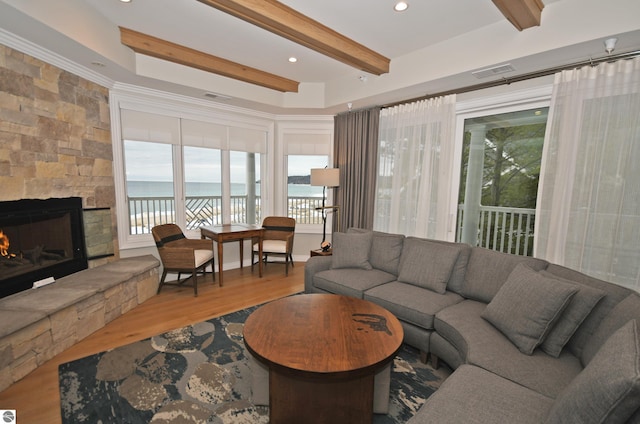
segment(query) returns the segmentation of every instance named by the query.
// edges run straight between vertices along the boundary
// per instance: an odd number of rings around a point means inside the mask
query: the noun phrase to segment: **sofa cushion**
[[[331,268],[335,269],[344,268],[350,268],[373,269],[368,259],[371,246],[372,238],[372,233],[343,233],[337,232],[332,234],[333,249]]]
[[[447,283],[451,275],[452,271],[462,247],[451,246],[432,242],[428,240],[411,237],[407,237],[404,243],[399,268],[398,281],[405,282],[429,289],[441,294],[445,293]]]
[[[605,291],[606,295],[596,304],[592,311],[578,328],[565,347],[569,349],[575,355],[582,358],[582,363],[586,365],[587,361],[583,359],[583,350],[587,344],[594,344],[588,349],[590,352],[589,357],[593,356],[609,335],[613,333],[611,329],[594,343],[592,336],[600,326],[603,321],[610,313],[614,307],[618,304],[632,292],[630,289],[595,278],[569,268],[555,264],[550,263],[544,271],[573,282],[578,285],[591,287]],[[620,323],[616,328],[627,322],[630,318]]]
[[[464,287],[461,293],[463,297],[489,303],[507,279],[510,274],[519,263],[524,263],[528,265],[533,269],[537,271],[543,269],[547,266],[547,262],[540,259],[515,255],[494,251],[479,247],[472,247],[471,253],[465,276],[465,280]]]
[[[534,424],[542,423],[554,400],[479,368],[468,365],[463,365],[445,380],[437,391],[428,398],[426,402],[416,414],[406,424],[432,424],[437,423],[460,424],[501,424],[505,423]]]
[[[616,331],[604,344],[590,363],[558,397],[552,407],[546,422],[550,424],[571,422],[592,423],[604,423],[613,424],[626,422],[640,406],[640,334],[636,320],[632,320]]]
[[[582,285],[576,285],[579,289],[572,299],[569,304],[543,341],[540,348],[551,356],[558,357],[563,348],[580,325],[589,314],[597,303],[604,297],[605,291]],[[572,283],[571,281],[556,277],[545,271],[540,271],[541,275],[550,278],[554,278],[566,283]]]
[[[364,299],[368,300],[381,306],[393,313],[397,318],[403,321],[428,330],[433,329],[433,322],[435,314],[446,307],[464,300],[461,296],[448,291],[444,294],[439,294],[419,287],[411,284],[394,281],[377,286],[368,290],[364,294]]]
[[[313,283],[314,287],[336,294],[340,294],[353,297],[362,298],[365,291],[373,287],[395,280],[395,276],[386,272],[374,269],[368,270],[352,268],[347,268],[343,269],[332,269],[319,272],[313,276]]]
[[[405,236],[400,234],[393,234],[357,228],[350,228],[347,232],[363,233],[372,232],[372,243],[369,255],[369,261],[372,267],[398,276],[398,269],[400,258],[402,252]]]
[[[640,295],[636,292],[632,292],[616,305],[602,320],[600,324],[588,340],[584,347],[581,358],[583,365],[587,366],[611,335],[618,329],[631,320],[638,320],[640,323]]]
[[[543,342],[544,338],[578,290],[576,286],[562,282],[556,279],[547,278],[521,263],[511,273],[506,282],[488,305],[481,316],[487,320],[507,336],[518,348],[521,352],[530,355],[537,346]]]
[[[434,325],[435,331],[458,351],[463,362],[478,366],[545,395],[554,398],[568,385],[583,368],[579,359],[566,350],[562,352],[559,358],[553,358],[537,348],[532,355],[525,355],[497,329],[480,316],[487,304],[471,300],[465,300],[459,303],[445,308],[436,314]]]

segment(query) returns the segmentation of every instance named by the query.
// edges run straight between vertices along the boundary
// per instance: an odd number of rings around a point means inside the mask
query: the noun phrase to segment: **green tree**
[[[542,150],[545,128],[545,124],[526,125],[498,128],[488,131],[485,146],[484,174],[482,204],[488,206],[499,206],[525,208],[535,208]]]

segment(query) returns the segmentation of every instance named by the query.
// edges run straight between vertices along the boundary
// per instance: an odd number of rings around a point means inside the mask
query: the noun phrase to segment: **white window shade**
[[[184,145],[199,147],[214,148],[224,150],[228,149],[228,140],[227,127],[222,125],[206,122],[183,119],[182,122],[182,141]]]
[[[285,155],[331,155],[331,134],[320,134],[316,133],[312,134],[294,133],[288,133],[283,135]]]
[[[141,141],[146,141],[169,144],[178,144],[180,139],[180,121],[178,118],[142,112],[122,109],[121,113],[122,135],[124,140]]]
[[[228,127],[228,131],[231,150],[255,153],[266,153],[266,143],[267,135],[265,131],[263,131],[245,128],[232,127]]]

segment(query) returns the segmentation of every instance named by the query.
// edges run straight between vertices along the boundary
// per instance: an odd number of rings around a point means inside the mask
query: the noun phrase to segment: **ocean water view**
[[[173,182],[143,181],[127,181],[127,193],[129,197],[134,198],[165,197],[169,197],[173,196]],[[221,196],[221,183],[186,182],[186,196]],[[305,184],[288,184],[288,197],[322,197],[322,187],[312,186]],[[241,183],[231,183],[231,196],[241,196],[246,194],[246,185]],[[256,184],[256,195],[260,196],[260,184]]]

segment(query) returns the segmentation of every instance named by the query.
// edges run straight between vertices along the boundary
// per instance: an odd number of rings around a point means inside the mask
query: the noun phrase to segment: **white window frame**
[[[286,121],[278,122],[277,137],[281,142],[277,157],[275,181],[275,203],[276,209],[275,213],[287,217],[288,195],[288,155],[320,155],[327,156],[329,167],[332,167],[333,159],[334,122],[333,116],[321,116],[311,121],[306,117],[298,119],[289,116]],[[322,234],[322,224],[296,224],[296,232],[311,234]],[[327,190],[327,204],[333,204],[333,190]],[[328,214],[327,227],[330,228],[332,214]]]
[[[499,114],[544,107],[549,107],[551,98],[552,84],[546,84],[535,88],[515,91],[500,95],[486,96],[464,101],[458,101],[456,105],[456,121],[454,157],[454,168],[452,174],[449,213],[447,241],[455,241],[459,190],[464,132],[464,120],[482,116]]]
[[[219,125],[238,130],[260,131],[265,133],[264,151],[260,151],[261,169],[260,179],[264,182],[272,171],[269,158],[274,145],[274,120],[234,110],[197,104],[191,105],[171,99],[167,99],[123,91],[113,90],[110,94],[110,107],[113,151],[114,155],[113,162],[116,200],[118,235],[119,248],[122,250],[147,247],[155,245],[151,234],[131,235],[128,230],[130,224],[126,190],[126,179],[124,162],[122,110],[137,111],[164,117],[168,119],[189,120]],[[182,133],[176,143],[171,141],[174,157],[174,193],[176,204],[176,220],[179,225],[186,220],[184,208],[184,173],[182,167]],[[223,200],[227,202],[222,222],[228,222],[230,218],[229,205],[230,199],[225,196],[224,185],[229,183],[229,178],[224,176],[230,172],[229,151],[247,151],[247,146],[228,144],[222,151],[222,170]],[[261,190],[262,217],[272,212],[272,190],[268,183]],[[187,237],[200,237],[199,232],[189,231]],[[141,141],[154,141],[150,135],[150,139]]]

